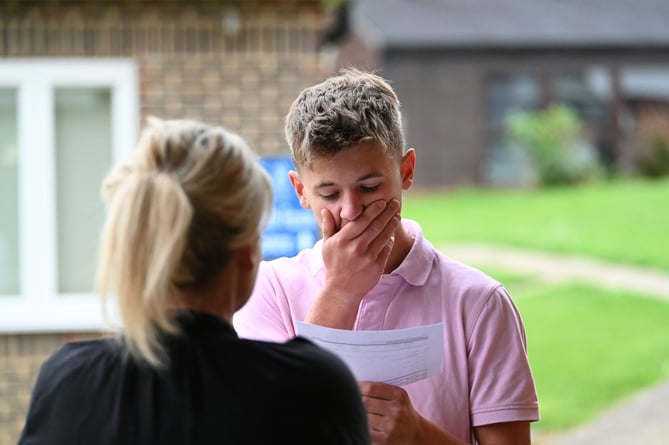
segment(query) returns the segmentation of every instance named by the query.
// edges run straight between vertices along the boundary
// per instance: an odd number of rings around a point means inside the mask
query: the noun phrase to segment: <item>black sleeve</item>
[[[23,430],[19,439],[18,445],[31,445],[35,444],[44,445],[72,443],[82,417],[92,415],[88,401],[82,388],[86,388],[87,380],[85,373],[86,366],[90,361],[94,364],[99,363],[99,352],[93,343],[84,345],[66,344],[48,358],[42,365],[32,391],[31,398]]]
[[[58,409],[60,380],[59,375],[64,371],[61,367],[63,352],[62,348],[46,360],[41,367],[35,384],[32,391],[31,398],[23,430],[19,439],[18,445],[49,444],[55,444],[58,437],[62,439],[66,422],[60,417],[67,414]]]
[[[369,435],[366,410],[364,406],[358,385],[347,365],[337,356],[305,339],[298,337],[294,341],[305,342],[305,348],[308,352],[312,368],[306,377],[304,387],[307,396],[305,412],[311,411],[312,421],[318,432],[318,443],[326,445],[334,444],[368,445],[372,443]],[[309,406],[310,400],[314,400],[313,394],[318,394],[317,402],[319,406]]]

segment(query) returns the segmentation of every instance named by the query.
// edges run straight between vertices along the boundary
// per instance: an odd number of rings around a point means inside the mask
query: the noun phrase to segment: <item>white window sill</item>
[[[61,295],[53,299],[38,301],[27,301],[15,297],[5,296],[0,296],[0,334],[23,333],[52,333],[65,332],[69,333],[84,332],[100,332],[109,330],[109,324],[105,321],[100,300],[96,295],[85,295],[67,296]]]

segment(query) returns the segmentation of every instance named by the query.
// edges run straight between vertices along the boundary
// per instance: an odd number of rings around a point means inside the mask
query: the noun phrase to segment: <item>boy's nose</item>
[[[344,221],[352,221],[356,219],[362,213],[364,209],[364,205],[361,200],[350,197],[343,200],[342,206],[340,210],[340,218]]]

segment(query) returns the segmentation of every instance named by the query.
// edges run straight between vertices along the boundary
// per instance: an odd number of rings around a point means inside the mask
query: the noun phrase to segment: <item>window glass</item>
[[[607,168],[611,168],[614,162],[615,154],[615,147],[612,139],[611,116],[611,76],[604,68],[591,67],[577,72],[570,72],[556,73],[552,79],[553,85],[553,101],[565,105],[574,111],[581,120],[584,127],[581,136],[585,145]]]
[[[58,293],[79,293],[92,291],[97,254],[97,243],[104,210],[100,195],[100,184],[111,163],[111,92],[107,89],[82,89],[60,88],[55,90],[55,127],[56,193],[58,262]]]
[[[520,152],[507,144],[505,131],[507,120],[515,113],[539,108],[542,96],[541,88],[538,76],[528,73],[518,73],[516,74],[502,74],[494,76],[489,80],[486,91],[487,109],[487,145],[485,162],[483,168],[483,174],[487,182],[498,184],[513,184],[524,181],[528,176],[528,168],[527,161]]]
[[[17,118],[16,91],[12,89],[0,89],[0,295],[16,295],[20,293],[19,278],[20,274],[19,249],[18,160],[17,139]]]
[[[602,98],[594,84],[592,74],[586,71],[577,73],[566,73],[556,75],[554,79],[555,101],[561,103],[574,110],[584,122],[594,125],[599,124],[606,119],[607,104]]]
[[[627,67],[621,70],[620,77],[622,101],[627,113],[628,123],[625,129],[630,137],[636,137],[643,141],[648,142],[654,140],[669,144],[669,98],[669,66],[650,66],[648,67]]]
[[[618,163],[630,169],[635,170],[646,176],[655,177],[664,175],[669,169],[669,66],[665,65],[638,67],[624,67],[620,72],[621,104],[622,108],[619,118],[619,130],[625,140],[634,142],[621,145],[617,159]]]
[[[489,124],[496,127],[504,127],[506,121],[514,112],[525,111],[538,108],[540,104],[541,94],[539,82],[536,76],[529,74],[516,74],[518,75],[496,76],[489,82],[487,95],[488,101],[488,110],[489,114],[488,119]]]

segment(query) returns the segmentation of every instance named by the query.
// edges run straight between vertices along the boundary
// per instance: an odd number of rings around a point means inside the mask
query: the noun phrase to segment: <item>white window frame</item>
[[[132,59],[116,59],[96,58],[89,59],[0,59],[0,88],[11,88],[17,90],[17,124],[19,208],[20,228],[19,241],[20,263],[20,295],[0,295],[0,333],[37,332],[65,332],[96,331],[105,327],[99,297],[93,293],[59,294],[57,286],[57,227],[55,179],[54,90],[61,87],[84,88],[109,88],[111,93],[112,139],[112,163],[126,157],[136,144],[139,117],[138,80],[136,64]]]

